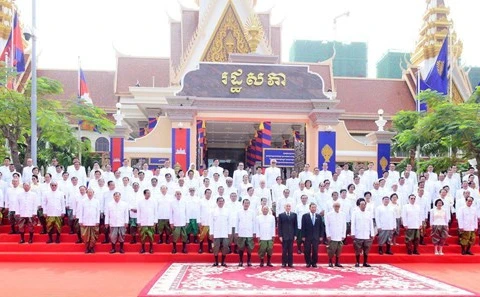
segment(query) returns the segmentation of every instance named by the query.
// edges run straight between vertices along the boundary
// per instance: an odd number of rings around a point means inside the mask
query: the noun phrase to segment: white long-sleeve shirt
[[[297,215],[297,223],[298,229],[301,229],[302,227],[302,218],[305,213],[309,213],[310,212],[308,203],[304,205],[303,203],[300,203],[296,205],[295,212]]]
[[[257,236],[261,240],[272,240],[275,235],[275,217],[272,215],[268,215],[270,214],[265,215],[261,214],[262,215],[257,216],[255,232]]]
[[[208,199],[202,198],[200,204],[200,223],[205,226],[210,226],[211,221],[211,217],[214,209],[216,206],[215,201],[211,198],[207,200]]]
[[[112,227],[124,227],[129,221],[129,209],[128,204],[124,201],[119,200],[119,202],[114,201],[110,203],[107,207],[105,211],[105,224],[109,224]]]
[[[86,226],[94,226],[99,223],[100,219],[100,203],[98,199],[92,198],[87,198],[81,201],[83,202],[80,205],[79,211],[77,213],[77,217],[79,220],[79,224],[82,224]]]
[[[276,167],[269,167],[265,169],[266,186],[269,188],[275,184],[276,182],[276,178],[279,176],[281,176],[281,173],[280,168]]]
[[[48,216],[56,217],[61,216],[65,213],[65,201],[64,196],[65,196],[63,192],[57,190],[55,191],[50,191],[45,193],[45,198],[44,203],[45,201],[44,213]]]
[[[473,205],[470,207],[466,206],[460,209],[457,214],[459,229],[463,229],[465,231],[473,231],[477,230],[478,226],[478,216],[477,211]]]
[[[242,209],[238,212],[237,217],[237,219],[235,229],[238,234],[239,237],[252,237],[255,232],[255,225],[256,217],[255,212],[249,209],[247,210]]]
[[[8,208],[10,212],[11,211],[16,211],[17,201],[17,197],[23,192],[24,192],[23,188],[19,186],[15,187],[17,188],[11,187],[7,188],[5,198],[5,208]]]
[[[170,213],[170,224],[172,224],[176,227],[182,227],[189,223],[189,220],[187,216],[187,209],[186,202],[184,198],[179,199],[181,200],[175,199],[174,198],[171,202]]]
[[[447,226],[448,224],[448,219],[447,212],[446,210],[442,208],[439,210],[435,207],[430,210],[430,225],[443,226]]]
[[[137,223],[141,225],[142,226],[154,226],[155,223],[157,223],[157,202],[152,198],[148,198],[150,199],[143,199],[139,201],[138,200],[137,213]]]
[[[223,207],[222,208],[216,207],[218,208],[215,208],[211,216],[210,229],[210,234],[215,238],[228,238],[228,237],[232,230],[230,226],[229,210],[227,208]]]
[[[158,196],[157,201],[158,208],[157,215],[159,220],[170,220],[172,211],[171,208],[171,204],[174,199],[171,195],[167,194],[163,195],[162,193]]]
[[[187,217],[189,220],[192,219],[196,219],[198,223],[200,216],[200,199],[196,196],[186,195],[181,199],[185,199],[187,207]]]
[[[423,214],[421,210],[419,205],[413,204],[413,205],[409,203],[405,205],[402,209],[402,225],[409,229],[419,229],[421,226],[424,219]]]
[[[396,219],[395,215],[394,210],[393,208],[389,207],[389,205],[386,206],[382,204],[375,208],[375,220],[377,228],[384,230],[394,230],[396,227]]]
[[[346,214],[342,211],[337,212],[335,211],[329,211],[325,216],[325,226],[326,236],[331,238],[332,241],[340,241],[344,239],[346,235]]]
[[[38,198],[36,193],[31,191],[25,192],[21,193],[17,196],[17,204],[15,208],[16,213],[14,214],[19,215],[21,216],[19,217],[31,217],[37,213],[37,204]]]
[[[358,239],[368,239],[375,237],[375,232],[373,224],[372,215],[369,211],[365,210],[366,211],[362,211],[358,209],[353,212],[352,216],[351,227],[351,235]]]

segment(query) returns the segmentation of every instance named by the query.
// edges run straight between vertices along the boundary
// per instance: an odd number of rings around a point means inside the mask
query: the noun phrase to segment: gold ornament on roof
[[[388,165],[388,161],[385,157],[384,155],[380,160],[380,165],[382,169],[382,171],[386,171],[387,165]]]
[[[261,23],[257,15],[256,14],[252,14],[247,20],[245,24],[245,29],[248,40],[251,50],[251,52],[256,52],[256,50],[260,41],[263,37],[263,28]]]
[[[250,46],[244,33],[243,26],[239,19],[240,19],[231,1],[228,1],[227,5],[222,15],[203,55],[202,61],[215,62],[227,62],[230,53],[238,53],[245,54],[251,52]]]
[[[0,0],[0,37],[2,39],[8,39],[10,32],[12,28],[13,16],[13,4],[11,0]]]
[[[333,150],[331,146],[328,144],[327,144],[322,148],[321,153],[323,157],[327,163],[330,162],[330,158],[331,158],[333,154]]]

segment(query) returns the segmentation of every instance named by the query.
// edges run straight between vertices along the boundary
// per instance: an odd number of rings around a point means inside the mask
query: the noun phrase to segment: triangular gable
[[[240,53],[244,54],[252,52],[251,51],[249,44],[245,35],[243,26],[232,2],[229,0],[211,38],[205,50],[201,60],[211,62],[224,62],[228,61],[228,53]]]

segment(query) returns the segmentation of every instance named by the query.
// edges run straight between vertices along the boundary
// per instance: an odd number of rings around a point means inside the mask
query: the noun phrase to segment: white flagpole
[[[80,88],[81,82],[80,71],[81,67],[80,56],[78,56],[78,68],[77,72],[78,84],[78,92],[77,104],[80,104],[81,102],[81,86]],[[80,143],[79,146],[79,153],[78,155],[80,163],[82,162],[82,147],[81,128],[80,121],[77,122],[78,132],[78,139]]]

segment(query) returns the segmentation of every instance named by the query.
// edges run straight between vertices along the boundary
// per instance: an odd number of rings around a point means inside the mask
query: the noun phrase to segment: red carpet
[[[203,263],[212,261],[213,257],[210,253],[198,254],[198,244],[188,244],[188,254],[177,253],[176,255],[171,254],[171,245],[161,244],[154,244],[154,254],[139,254],[140,244],[129,244],[130,237],[128,234],[125,246],[125,254],[109,254],[112,245],[97,243],[96,254],[84,254],[84,244],[75,244],[76,235],[68,234],[68,227],[62,227],[61,244],[46,244],[47,235],[39,235],[40,228],[36,227],[33,244],[18,244],[20,236],[7,234],[10,230],[9,225],[2,225],[0,229],[0,262],[7,262],[137,262],[194,262]],[[397,241],[400,245],[392,246],[393,256],[377,254],[378,247],[375,241],[370,253],[369,262],[374,263],[387,263],[391,264],[400,263],[480,263],[480,248],[477,243],[472,249],[474,256],[461,256],[455,222],[450,231],[451,236],[448,240],[449,246],[444,247],[445,256],[437,256],[433,254],[433,246],[429,238],[424,239],[427,245],[419,247],[420,256],[407,255],[403,236],[399,237]],[[354,263],[355,260],[353,246],[348,238],[348,244],[343,248],[342,263]],[[281,246],[278,239],[274,246],[274,254],[272,259],[274,263],[281,263]],[[321,244],[319,257],[321,263],[326,263],[326,246]],[[235,264],[238,260],[237,255],[232,254],[227,256],[227,262]],[[303,255],[294,254],[294,263],[303,263]],[[256,253],[258,245],[257,243],[252,261],[259,262]],[[104,239],[103,234],[99,237],[99,242]],[[159,235],[154,235],[156,241]]]
[[[250,267],[243,267],[231,266],[224,268],[213,267],[209,264],[186,264],[174,263],[161,270],[159,274],[140,292],[139,297],[198,296],[280,296],[284,295],[295,296],[338,296],[342,295],[355,296],[474,296],[475,294],[460,288],[411,272],[389,265],[376,265],[370,268],[356,268],[350,265],[341,268],[329,268],[324,265],[316,269],[299,266],[287,269],[276,266],[271,268],[258,266]]]

